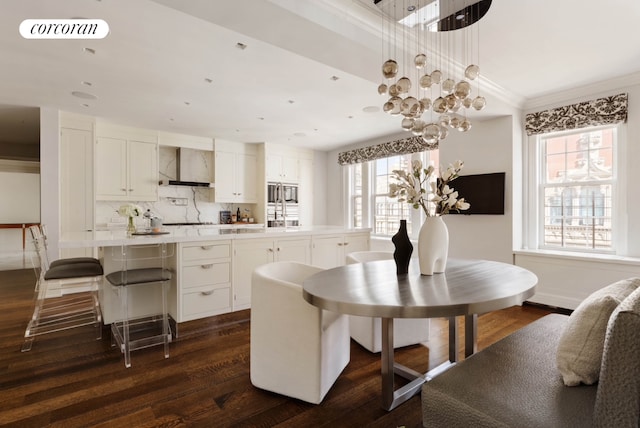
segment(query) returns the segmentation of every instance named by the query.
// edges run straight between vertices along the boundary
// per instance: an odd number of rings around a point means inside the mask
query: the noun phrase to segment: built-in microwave
[[[288,204],[298,204],[298,186],[295,184],[289,184],[270,182],[268,185],[268,203],[278,203],[283,201]]]

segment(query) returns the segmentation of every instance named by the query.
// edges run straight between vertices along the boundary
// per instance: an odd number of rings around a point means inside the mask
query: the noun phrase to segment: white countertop
[[[253,239],[333,234],[340,233],[347,233],[370,232],[370,228],[350,229],[338,226],[318,226],[294,228],[271,228],[239,227],[231,228],[214,225],[207,225],[203,226],[178,226],[164,227],[162,231],[168,234],[150,235],[140,235],[128,236],[124,229],[101,230],[90,232],[79,232],[62,235],[58,245],[61,248],[110,247],[108,246],[137,245],[151,243],[172,243],[220,240]]]

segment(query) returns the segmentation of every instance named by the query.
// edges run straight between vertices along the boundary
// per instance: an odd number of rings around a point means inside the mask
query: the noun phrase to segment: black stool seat
[[[86,263],[79,263],[54,266],[45,272],[44,278],[45,280],[64,279],[88,277],[99,276],[103,275],[103,267],[98,263],[84,262]]]
[[[112,272],[106,276],[107,281],[115,286],[122,286],[146,283],[160,282],[169,280],[173,277],[169,270],[160,268],[140,268],[138,269],[134,269],[123,271]]]
[[[100,261],[98,259],[91,257],[77,257],[73,258],[66,258],[60,259],[50,262],[50,268],[52,268],[61,265],[73,264],[82,263],[91,263],[100,264]]]

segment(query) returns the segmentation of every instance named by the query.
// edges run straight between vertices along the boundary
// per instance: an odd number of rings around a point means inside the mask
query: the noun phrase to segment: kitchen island
[[[102,230],[64,235],[59,242],[59,248],[97,248],[106,274],[122,269],[123,264],[121,255],[124,247],[130,255],[140,246],[166,244],[168,255],[164,265],[174,273],[169,292],[169,312],[174,321],[178,323],[228,312],[251,308],[251,275],[256,266],[277,261],[294,261],[329,268],[344,264],[346,253],[369,250],[370,229],[349,229],[333,226],[320,226],[300,228],[262,228],[241,226],[232,228],[211,225],[167,227],[163,229],[164,234],[128,236],[124,229]],[[142,287],[132,293],[132,316],[144,316],[158,311],[160,296]],[[109,324],[118,319],[119,309],[109,285],[104,283],[100,292],[100,302],[105,323]],[[132,260],[127,262],[130,268],[148,266],[149,260],[139,262]]]

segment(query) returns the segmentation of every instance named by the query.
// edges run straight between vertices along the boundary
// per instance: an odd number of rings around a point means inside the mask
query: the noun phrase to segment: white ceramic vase
[[[418,245],[418,256],[421,275],[432,275],[435,273],[441,273],[445,271],[448,255],[449,240],[448,229],[441,216],[433,216],[426,218],[419,232]]]

